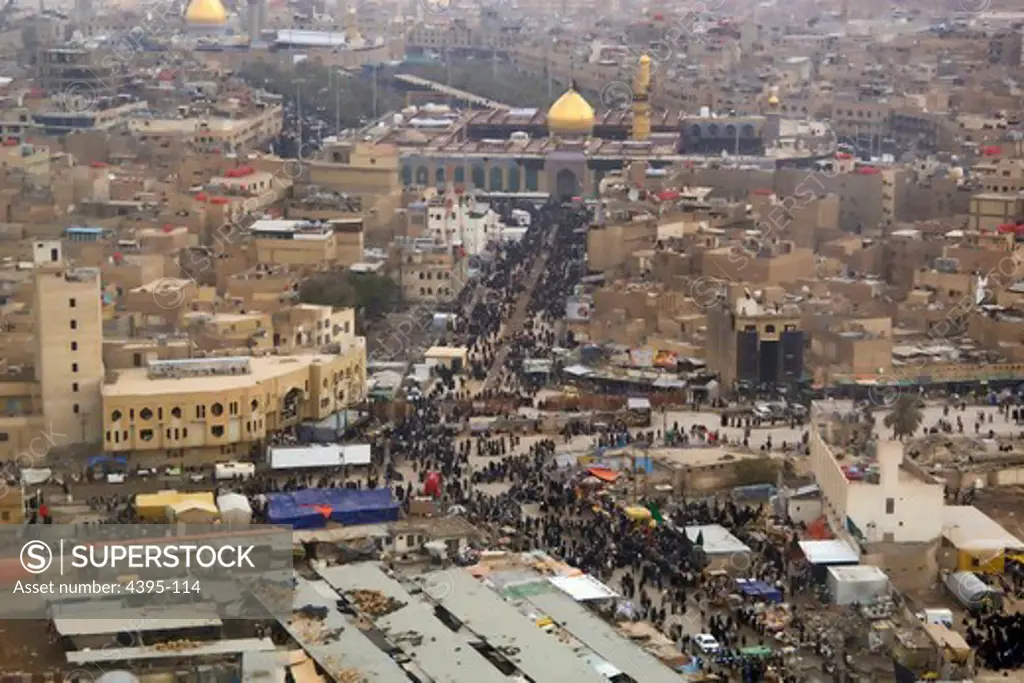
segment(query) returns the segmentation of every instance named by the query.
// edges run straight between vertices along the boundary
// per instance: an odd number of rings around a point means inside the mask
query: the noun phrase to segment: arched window
[[[716,124],[710,124],[708,127],[708,135],[713,138],[719,136],[719,126]]]
[[[429,182],[429,172],[427,167],[424,165],[418,167],[416,171],[416,184],[422,186],[426,186]]]
[[[694,124],[690,129],[691,136],[695,138],[700,138],[702,135],[702,130],[700,125]]]
[[[527,192],[537,192],[539,188],[538,170],[534,168],[527,168],[525,172],[525,184]]]
[[[747,138],[752,138],[755,134],[753,125],[747,124],[742,127],[742,135]]]
[[[482,189],[486,187],[485,167],[482,165],[477,164],[472,166],[471,177],[472,183],[474,187]]]
[[[492,167],[490,171],[489,188],[490,191],[497,191],[499,192],[503,190],[503,184],[502,169],[499,167]]]
[[[518,166],[511,166],[507,172],[507,190],[510,192],[520,192],[520,171]]]
[[[413,174],[412,167],[407,165],[403,165],[401,172],[401,181],[404,186],[408,186],[412,185],[413,178]]]
[[[735,138],[737,133],[737,129],[735,125],[728,124],[725,129],[726,136],[730,138]]]
[[[465,169],[461,166],[457,166],[454,170],[453,177],[454,175],[454,184],[465,184]]]
[[[445,185],[446,181],[446,173],[444,167],[436,168],[435,175],[435,184],[439,186]]]

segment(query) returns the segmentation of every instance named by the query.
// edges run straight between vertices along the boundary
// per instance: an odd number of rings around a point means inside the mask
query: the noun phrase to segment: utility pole
[[[378,64],[373,64],[372,79],[373,77],[372,86],[372,111],[374,120],[376,120],[378,116]]]
[[[303,135],[303,124],[301,100],[301,96],[300,89],[301,79],[296,79],[296,110],[297,116],[298,138],[297,152],[296,157],[301,160],[302,152],[302,148],[304,140]]]

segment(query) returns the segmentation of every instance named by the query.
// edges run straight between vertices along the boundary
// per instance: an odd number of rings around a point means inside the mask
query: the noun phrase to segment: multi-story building
[[[411,237],[429,237],[439,244],[460,247],[471,257],[483,253],[489,243],[503,240],[502,230],[503,226],[497,213],[487,204],[468,196],[449,193],[428,202],[411,204],[406,211],[409,228],[407,234]]]
[[[1024,223],[1024,199],[1021,195],[1013,194],[977,193],[972,198],[968,226],[970,230],[980,232],[996,232],[1001,225]]]
[[[72,439],[87,443],[98,441],[98,429],[101,404],[100,389],[104,375],[102,356],[102,300],[100,294],[100,275],[98,270],[69,271],[62,259],[59,244],[41,242],[36,245],[38,269],[34,290],[33,310],[37,316],[36,380],[44,400],[43,412],[51,428],[68,435]]]
[[[348,266],[363,259],[363,235],[361,218],[349,219],[340,219],[318,222],[295,220],[259,220],[249,228],[252,244],[256,248],[256,263],[316,269],[331,266]]]
[[[792,383],[802,380],[804,372],[804,352],[805,336],[802,329],[799,309],[792,305],[770,306],[759,302],[748,294],[737,296],[736,287],[729,287],[724,296],[735,296],[713,306],[707,312],[707,360],[709,370],[719,375],[724,386],[731,387],[740,382],[750,385]]]
[[[1024,160],[1015,158],[1003,158],[987,159],[975,164],[972,168],[972,172],[978,175],[983,189],[986,193],[1016,194],[1024,192]]]
[[[425,301],[450,301],[458,295],[468,278],[468,260],[462,250],[445,245],[438,245],[431,239],[426,238],[418,240],[398,240],[390,246],[390,259],[393,271],[397,273],[403,297],[406,301],[414,302]]]
[[[319,421],[359,403],[366,397],[365,339],[352,337],[340,345],[338,354],[194,359],[150,362],[147,368],[121,370],[102,388],[104,443],[106,451],[128,454],[132,462],[194,464],[234,456],[248,456],[261,449],[269,435],[308,420]]]
[[[123,124],[139,112],[147,109],[149,105],[142,101],[126,101],[120,98],[103,97],[95,100],[90,97],[77,104],[66,100],[55,100],[45,107],[33,114],[32,118],[38,129],[48,135],[62,135],[73,132],[90,131],[106,131]]]
[[[847,476],[848,467],[856,463],[856,453],[847,453],[833,442],[834,412],[829,403],[813,405],[809,444],[809,463],[822,495],[823,511],[832,528],[851,541],[887,570],[896,585],[902,588],[929,586],[934,582],[938,570],[936,555],[943,528],[944,484],[904,458],[902,443],[883,439],[876,443],[876,467],[864,479],[854,480]]]
[[[406,50],[413,52],[435,51],[441,53],[471,53],[475,52],[506,53],[519,41],[519,32],[515,27],[498,25],[490,22],[473,25],[463,20],[456,20],[439,23],[417,22],[406,37]]]
[[[95,269],[70,269],[64,260],[60,242],[55,240],[39,240],[32,243],[34,266],[31,282],[31,335],[34,342],[33,365],[5,365],[0,387],[6,403],[5,413],[0,419],[0,460],[21,459],[23,467],[41,462],[51,450],[76,444],[99,442],[101,411],[100,387],[104,377],[102,350],[102,306],[99,271]]]
[[[38,80],[41,87],[53,95],[62,97],[78,95],[92,97],[122,93],[122,86],[130,80],[131,75],[121,70],[126,60],[103,55],[98,48],[85,45],[68,45],[45,49],[40,52],[38,60]]]
[[[158,145],[190,144],[197,149],[217,150],[223,153],[239,153],[255,149],[278,136],[283,127],[283,109],[278,103],[256,102],[247,107],[231,104],[205,110],[185,108],[180,118],[133,118],[128,123],[129,131],[137,140]]]

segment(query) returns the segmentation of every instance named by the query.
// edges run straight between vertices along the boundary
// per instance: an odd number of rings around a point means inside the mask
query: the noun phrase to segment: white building
[[[499,216],[488,204],[476,201],[470,196],[450,193],[430,205],[427,209],[426,234],[439,243],[447,245],[461,246],[467,255],[474,256],[482,254],[490,242],[498,242],[504,239],[504,226]]]
[[[943,535],[944,484],[904,460],[903,445],[897,441],[879,441],[877,447],[878,475],[852,481],[843,469],[843,464],[854,464],[854,455],[849,455],[841,462],[823,436],[822,430],[827,428],[817,415],[810,431],[810,464],[822,494],[823,511],[834,529],[847,531],[861,544],[886,543],[932,543]]]

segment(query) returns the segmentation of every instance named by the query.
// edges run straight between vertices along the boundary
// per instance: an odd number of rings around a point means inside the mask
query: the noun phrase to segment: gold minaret
[[[645,55],[640,57],[633,84],[632,109],[632,141],[647,141],[650,135],[651,127],[651,110],[649,98],[651,83],[651,60],[649,56]]]

